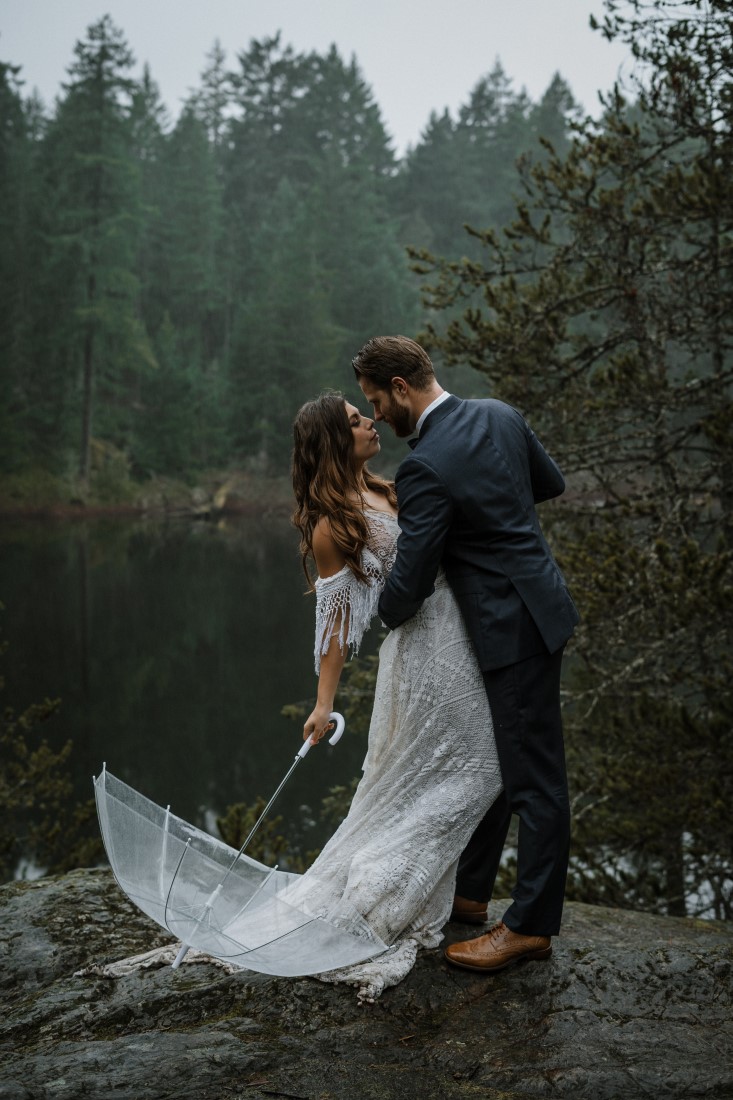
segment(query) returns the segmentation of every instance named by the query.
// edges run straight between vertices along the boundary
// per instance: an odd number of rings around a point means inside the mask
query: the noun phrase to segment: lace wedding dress
[[[287,891],[291,902],[325,914],[343,899],[391,949],[371,961],[317,975],[321,980],[358,985],[361,1000],[374,1000],[384,987],[398,983],[412,967],[419,947],[436,948],[452,906],[458,857],[487,809],[501,791],[502,783],[489,709],[482,677],[455,599],[441,571],[434,592],[415,616],[388,635],[380,650],[376,690],[363,773],[348,814],[309,870]],[[317,580],[316,672],[335,632],[341,644],[356,650],[377,608],[380,593],[395,559],[399,527],[396,519],[387,513],[368,511],[370,537],[363,553],[363,567],[370,583],[359,582],[347,566],[334,576]]]

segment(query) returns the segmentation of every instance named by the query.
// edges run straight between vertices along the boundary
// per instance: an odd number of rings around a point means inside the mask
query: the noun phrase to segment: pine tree
[[[471,93],[467,104],[460,108],[456,130],[456,151],[462,167],[462,221],[477,227],[497,226],[505,223],[513,212],[513,196],[518,184],[516,163],[531,141],[528,122],[530,104],[525,92],[515,93],[510,79],[498,61],[489,74],[478,81]]]
[[[140,83],[133,89],[130,109],[131,155],[136,166],[139,190],[140,214],[137,220],[137,234],[135,268],[138,281],[139,312],[149,338],[153,340],[162,322],[166,306],[162,293],[165,280],[165,263],[162,256],[163,205],[168,182],[165,172],[166,135],[171,126],[168,112],[161,98],[159,89],[146,64]]]
[[[142,393],[143,417],[135,457],[145,471],[180,472],[228,461],[225,425],[228,413],[225,353],[225,274],[222,270],[223,215],[221,190],[214,153],[203,123],[189,104],[163,145],[160,153],[158,211],[153,227],[156,241],[155,315],[149,315],[149,334],[161,369],[147,376]]]
[[[201,76],[201,88],[195,91],[190,100],[190,106],[204,124],[210,144],[219,160],[225,138],[228,112],[233,100],[233,89],[231,75],[225,67],[226,54],[217,38],[206,57],[207,65]]]
[[[107,16],[89,27],[87,39],[77,43],[65,97],[49,130],[47,170],[54,187],[46,225],[53,251],[46,275],[56,349],[54,357],[70,372],[80,372],[79,447],[78,473],[83,490],[88,488],[91,464],[91,441],[96,431],[123,447],[131,431],[140,372],[152,366],[152,355],[137,312],[137,281],[134,269],[138,220],[140,216],[138,172],[132,154],[130,111],[134,87],[127,74],[134,61],[121,33]]]
[[[406,259],[399,245],[397,225],[389,209],[390,190],[395,170],[395,160],[380,113],[354,59],[347,66],[333,46],[325,58],[311,57],[314,78],[310,89],[297,106],[298,132],[303,136],[302,167],[299,180],[316,238],[317,255],[329,287],[331,319],[342,334],[340,356],[345,366],[358,347],[376,331],[399,331],[417,324],[417,297],[409,276]]]
[[[262,197],[272,197],[283,177],[293,182],[300,177],[302,155],[296,115],[297,105],[310,86],[312,67],[307,57],[281,45],[280,34],[272,38],[251,42],[248,49],[238,55],[239,68],[231,74],[233,90],[233,116],[228,125],[227,188],[227,205],[236,212],[244,236],[255,219]]]
[[[337,361],[340,334],[332,322],[329,301],[330,285],[319,263],[317,245],[305,203],[298,199],[290,182],[283,179],[262,214],[260,225],[252,240],[253,288],[238,314],[232,362],[232,431],[239,455],[247,457],[259,470],[286,469],[291,447],[291,424],[298,407],[325,386],[338,384]]]
[[[290,424],[299,404],[325,385],[343,384],[353,350],[377,330],[409,327],[416,318],[416,299],[387,200],[396,162],[378,109],[355,61],[345,64],[334,47],[325,56],[296,54],[275,39],[254,43],[239,57],[240,71],[232,77],[236,92],[236,114],[229,125],[229,156],[226,166],[226,213],[233,241],[232,300],[236,308],[231,360],[234,419],[248,430],[238,435],[244,452],[256,453],[263,462],[284,461],[290,447]]]
[[[447,326],[426,336],[450,360],[468,362],[487,377],[494,393],[525,410],[570,478],[566,504],[552,513],[556,544],[583,615],[571,662],[566,718],[578,794],[573,890],[592,900],[665,908],[674,914],[699,904],[730,918],[731,828],[722,808],[732,801],[730,597],[732,583],[730,473],[733,450],[731,391],[733,372],[731,297],[733,22],[724,3],[686,5],[633,3],[622,16],[616,3],[609,3],[604,33],[629,41],[649,78],[637,87],[633,106],[615,89],[600,125],[585,122],[565,156],[548,151],[547,159],[525,167],[526,196],[504,233],[475,231],[483,252],[481,263],[418,262],[423,273],[438,276],[428,303],[453,315],[467,296],[475,304]]]
[[[32,460],[36,442],[31,424],[34,393],[34,327],[33,294],[35,270],[40,262],[42,245],[36,227],[41,202],[38,181],[37,154],[43,124],[38,103],[22,101],[20,71],[18,67],[0,63],[0,238],[4,244],[0,252],[0,297],[4,305],[0,315],[0,386],[3,396],[0,406],[0,468],[7,470],[18,469]]]
[[[347,65],[333,45],[324,57],[312,53],[304,62],[304,70],[308,75],[307,92],[293,107],[294,129],[298,142],[298,153],[309,180],[318,174],[318,165],[324,158],[346,171],[368,177],[372,182],[389,180],[395,173],[396,161],[381,117],[381,113],[354,57]]]
[[[528,157],[536,159],[542,155],[539,139],[548,140],[562,149],[564,136],[577,111],[568,87],[559,76],[554,77],[539,105],[532,105],[525,92],[516,92],[498,60],[493,69],[476,83],[454,121],[447,110],[440,116],[433,113],[419,144],[408,152],[398,182],[396,202],[403,218],[403,239],[414,248],[424,248],[441,256],[479,258],[480,246],[465,230],[466,224],[479,229],[498,228],[512,217],[515,198],[522,191],[518,163]]]

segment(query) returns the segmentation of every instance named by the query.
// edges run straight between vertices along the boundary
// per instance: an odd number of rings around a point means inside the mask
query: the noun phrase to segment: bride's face
[[[380,449],[379,437],[374,425],[374,420],[362,415],[357,408],[345,401],[345,407],[352,433],[354,460],[358,465],[362,465],[377,454]]]

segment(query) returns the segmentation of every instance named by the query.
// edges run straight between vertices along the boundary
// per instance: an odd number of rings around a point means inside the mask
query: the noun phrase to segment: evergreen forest
[[[518,91],[498,63],[475,85],[456,116],[431,114],[418,143],[397,159],[359,65],[337,54],[298,54],[278,38],[252,42],[233,61],[215,44],[196,89],[175,122],[167,116],[151,73],[136,83],[123,33],[104,17],[78,42],[63,92],[51,113],[23,93],[19,69],[5,63],[0,74],[0,284],[0,475],[11,479],[31,470],[68,480],[82,501],[106,461],[115,460],[135,480],[235,467],[262,473],[287,472],[292,416],[300,403],[322,388],[349,386],[349,358],[375,333],[405,332],[428,346],[444,384],[463,396],[493,395],[521,409],[566,475],[567,491],[541,518],[583,617],[566,655],[563,699],[574,821],[569,896],[602,904],[733,919],[733,659],[733,2],[725,0],[606,0],[596,33],[626,44],[636,64],[626,84],[605,91],[600,118],[583,117],[560,74],[537,103]],[[368,658],[348,666],[344,695],[352,724],[366,723],[375,662]]]
[[[193,476],[203,469],[230,467],[281,473],[287,471],[292,418],[300,404],[323,388],[349,385],[350,357],[375,332],[417,332],[423,315],[418,281],[408,265],[408,244],[459,257],[478,254],[462,223],[497,227],[512,214],[517,158],[539,148],[540,135],[562,148],[575,109],[567,86],[558,75],[538,104],[516,91],[498,63],[473,89],[457,117],[431,115],[419,143],[400,161],[393,151],[377,104],[355,61],[346,62],[333,46],[325,55],[297,53],[278,37],[253,42],[230,60],[217,42],[208,55],[201,80],[175,121],[168,116],[151,72],[132,80],[133,59],[122,30],[105,16],[76,45],[67,81],[51,112],[23,92],[22,71],[7,62],[0,69],[0,216],[2,227],[0,354],[0,472],[9,475],[36,468],[70,480],[83,501],[96,472],[113,459],[139,480],[155,475]]]

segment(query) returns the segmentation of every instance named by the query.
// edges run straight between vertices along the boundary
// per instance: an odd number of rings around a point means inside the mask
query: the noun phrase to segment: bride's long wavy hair
[[[293,424],[294,441],[292,476],[296,507],[291,520],[300,533],[300,549],[303,568],[309,584],[313,589],[313,581],[308,568],[308,559],[313,557],[313,532],[320,518],[327,517],[334,540],[344,554],[346,563],[360,580],[366,580],[361,564],[361,552],[368,537],[368,528],[363,509],[358,502],[361,497],[357,466],[354,461],[354,448],[352,431],[346,411],[344,395],[337,392],[326,392],[301,407]],[[380,493],[396,508],[397,502],[394,484],[375,475],[364,465],[361,472],[364,483],[368,489]]]

